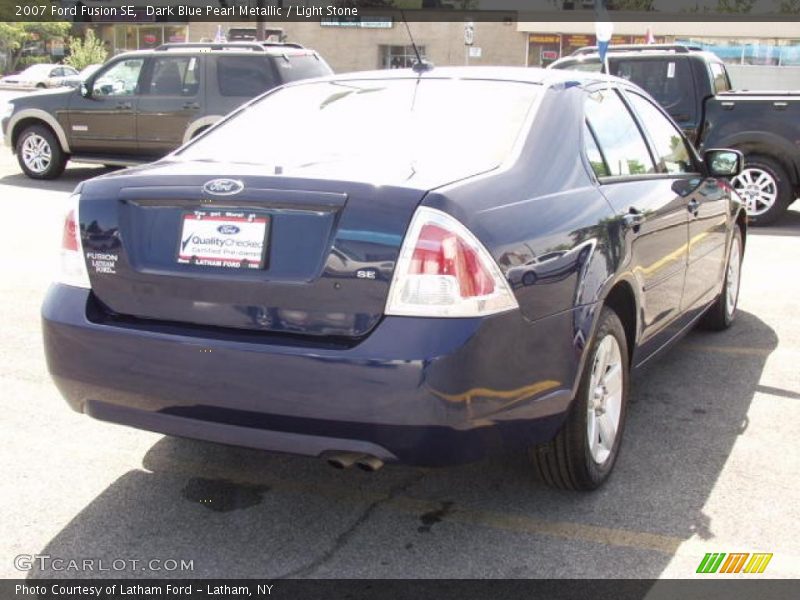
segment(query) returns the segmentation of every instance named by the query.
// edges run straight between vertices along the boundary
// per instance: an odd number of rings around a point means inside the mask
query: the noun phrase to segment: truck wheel
[[[531,459],[541,479],[549,485],[556,488],[585,491],[595,490],[608,479],[618,455],[626,417],[629,388],[629,371],[627,342],[623,327],[616,313],[605,306],[600,315],[598,330],[590,347],[579,388],[567,418],[560,431],[552,441],[531,448]]]
[[[67,158],[54,134],[46,127],[42,125],[33,125],[24,129],[17,140],[16,151],[18,162],[24,173],[29,177],[35,179],[54,179],[61,175],[65,169]]]
[[[721,294],[703,317],[701,324],[703,328],[716,331],[721,331],[730,327],[734,320],[738,303],[741,268],[743,253],[741,229],[736,225],[733,234],[726,270],[726,274]]]
[[[787,209],[793,200],[792,184],[784,168],[774,159],[759,155],[750,155],[745,158],[744,171],[732,181],[733,186],[743,199],[745,203],[749,222],[755,225],[768,225],[777,220]]]

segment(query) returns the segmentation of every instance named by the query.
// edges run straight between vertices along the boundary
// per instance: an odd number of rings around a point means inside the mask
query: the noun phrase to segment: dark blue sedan
[[[376,470],[386,462],[443,465],[478,459],[491,451],[512,448],[529,451],[534,467],[548,484],[571,489],[594,489],[608,477],[619,451],[629,394],[629,375],[699,321],[714,329],[725,329],[734,320],[746,230],[745,211],[727,180],[740,172],[742,155],[730,150],[708,150],[702,158],[650,96],[628,82],[595,74],[531,69],[436,68],[425,71],[358,73],[288,85],[252,102],[160,162],[99,177],[78,186],[66,211],[60,280],[50,290],[42,308],[45,345],[51,375],[72,408],[99,419],[174,435],[324,458],[334,466]]]

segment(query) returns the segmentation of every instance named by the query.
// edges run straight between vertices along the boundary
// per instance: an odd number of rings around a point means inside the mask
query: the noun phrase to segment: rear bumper
[[[496,449],[546,441],[556,433],[571,400],[581,358],[579,324],[594,312],[586,308],[529,323],[516,311],[484,319],[439,319],[385,318],[366,339],[352,349],[293,345],[266,340],[220,338],[213,330],[178,332],[92,322],[87,316],[89,291],[55,284],[49,291],[42,309],[45,350],[50,374],[72,408],[96,418],[168,434],[291,453],[314,455],[333,450],[364,452],[391,461],[425,465],[451,464],[475,460]]]

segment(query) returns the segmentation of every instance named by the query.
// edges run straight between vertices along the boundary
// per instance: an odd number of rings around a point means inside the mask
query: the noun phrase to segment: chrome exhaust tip
[[[350,469],[356,462],[356,461],[362,458],[361,454],[349,452],[340,452],[332,451],[323,453],[321,456],[331,467],[341,470]]]
[[[368,472],[375,472],[379,470],[384,466],[384,462],[378,458],[374,456],[368,455],[364,455],[356,461],[357,467],[363,471]]]
[[[361,470],[367,472],[373,472],[377,471],[383,467],[384,463],[381,459],[371,455],[360,453],[332,451],[326,451],[319,456],[328,463],[331,467],[341,470],[349,469],[355,465]]]

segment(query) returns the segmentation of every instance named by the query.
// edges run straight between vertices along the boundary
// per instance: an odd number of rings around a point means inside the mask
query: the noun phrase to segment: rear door
[[[135,111],[140,94],[140,81],[145,63],[145,57],[138,56],[120,59],[112,62],[100,70],[90,81],[91,93],[89,97],[85,97],[78,93],[71,94],[68,113],[70,147],[75,154],[114,154],[119,155],[134,154],[138,152]]]
[[[686,207],[689,217],[688,240],[688,267],[682,303],[683,311],[699,307],[712,300],[719,288],[724,263],[727,234],[729,192],[719,185],[715,179],[705,179],[697,159],[679,131],[650,100],[635,92],[628,92],[627,96],[650,136],[654,151],[663,171],[672,179],[674,188],[687,202]]]
[[[203,89],[201,73],[202,58],[198,56],[176,56],[165,53],[154,55],[149,62],[143,81],[136,117],[140,152],[145,155],[158,156],[167,154],[182,144],[187,127],[197,117],[203,98]]]
[[[629,254],[628,263],[639,287],[641,306],[641,341],[659,344],[660,338],[669,336],[671,328],[679,314],[686,270],[688,213],[687,200],[675,191],[673,179],[665,174],[653,157],[645,136],[618,90],[605,85],[588,94],[586,104],[587,130],[585,134],[589,159],[601,184],[601,190],[621,219]]]

